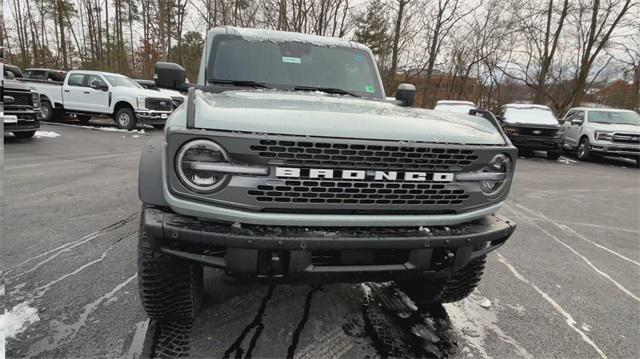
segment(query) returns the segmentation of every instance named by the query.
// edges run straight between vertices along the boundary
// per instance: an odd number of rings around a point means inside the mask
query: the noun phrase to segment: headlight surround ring
[[[197,139],[184,143],[178,151],[175,158],[175,166],[176,172],[180,181],[185,187],[194,192],[203,194],[215,192],[227,183],[230,175],[226,173],[207,171],[201,171],[193,169],[185,169],[185,161],[194,156],[198,156],[204,159],[207,155],[220,158],[216,161],[213,157],[211,161],[202,161],[206,163],[225,163],[229,162],[229,157],[226,151],[220,145],[213,141],[206,139]],[[205,183],[207,175],[211,177],[210,184]],[[199,179],[203,183],[196,183]],[[212,155],[215,153],[219,154],[219,156]],[[202,174],[202,178],[197,175]],[[207,151],[211,153],[206,154]]]
[[[496,154],[491,160],[481,171],[484,173],[505,173],[505,180],[497,181],[484,180],[479,183],[480,188],[485,195],[489,197],[494,197],[501,193],[511,178],[513,170],[513,162],[510,156],[506,154]]]

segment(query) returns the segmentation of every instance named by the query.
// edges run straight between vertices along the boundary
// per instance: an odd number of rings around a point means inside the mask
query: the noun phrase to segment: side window
[[[102,87],[106,86],[106,83],[105,82],[100,76],[96,75],[90,75],[89,74],[87,83],[89,87],[95,88],[98,87]]]
[[[68,83],[69,86],[84,86],[84,80],[86,75],[82,74],[73,74],[69,76]]]
[[[576,111],[573,116],[572,119],[575,120],[580,120],[584,122],[584,111]]]

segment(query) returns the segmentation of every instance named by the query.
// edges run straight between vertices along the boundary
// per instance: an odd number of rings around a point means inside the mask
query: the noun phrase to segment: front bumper
[[[634,157],[632,158],[640,157],[640,145],[631,145],[622,143],[608,142],[604,142],[598,141],[591,144],[591,151],[599,153],[605,155],[613,156]]]
[[[145,124],[154,125],[160,125],[165,123],[172,111],[141,110],[136,110],[136,115],[138,122]]]
[[[441,276],[463,267],[470,261],[498,248],[509,238],[515,229],[515,224],[504,218],[494,215],[456,226],[359,228],[355,227],[314,227],[243,225],[220,222],[209,222],[153,208],[145,208],[141,218],[142,226],[153,242],[155,249],[185,260],[223,269],[230,275],[241,280],[281,280],[289,282],[322,282],[376,280],[388,280],[404,275],[419,273]]]
[[[558,152],[562,151],[562,143],[563,141],[561,137],[546,137],[540,136],[518,135],[508,135],[509,139],[511,140],[512,144],[520,149],[525,149]]]
[[[19,112],[5,111],[3,115],[15,115],[18,119],[16,123],[4,123],[4,132],[21,132],[32,131],[36,130],[40,128],[40,111],[23,111]]]

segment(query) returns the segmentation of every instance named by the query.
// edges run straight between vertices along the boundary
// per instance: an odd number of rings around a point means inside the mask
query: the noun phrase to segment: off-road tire
[[[459,301],[470,295],[476,288],[482,276],[486,262],[486,257],[484,256],[474,260],[458,271],[444,278],[426,278],[419,275],[409,279],[396,280],[397,286],[419,305],[426,305],[434,303],[447,303]]]
[[[483,274],[486,263],[486,256],[483,256],[470,262],[465,267],[449,276],[446,281],[441,297],[441,301],[444,303],[457,302],[469,296],[475,289],[479,283]]]
[[[115,115],[114,119],[118,127],[122,129],[132,130],[136,128],[137,123],[137,119],[133,110],[127,107],[123,107],[118,110]],[[126,124],[121,121],[122,116],[128,116],[129,120]]]
[[[14,132],[15,137],[18,138],[23,139],[30,138],[34,136],[36,131],[34,130],[35,131],[30,131]]]
[[[559,152],[547,152],[546,158],[550,160],[557,161],[561,155],[561,153]]]
[[[88,115],[78,115],[76,116],[79,122],[84,125],[88,123],[91,120],[92,116]]]
[[[52,105],[51,102],[47,101],[48,100],[44,100],[41,102],[41,106],[43,118],[42,120],[44,121],[51,122],[54,117],[54,110]]]
[[[194,319],[201,306],[203,287],[203,267],[197,264],[193,264],[165,254],[153,248],[151,239],[142,226],[139,231],[138,252],[138,281],[140,296],[143,306],[149,318],[160,321],[189,321]]]
[[[590,142],[588,138],[589,137],[583,137],[580,141],[578,146],[576,150],[578,159],[584,161],[588,161],[592,158],[591,153]]]

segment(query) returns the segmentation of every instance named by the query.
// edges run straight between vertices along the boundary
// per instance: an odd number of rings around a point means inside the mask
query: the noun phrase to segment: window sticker
[[[365,91],[368,93],[374,93],[375,91],[375,90],[374,86],[368,85],[366,86],[365,87]]]
[[[301,58],[297,57],[293,57],[283,56],[282,58],[282,62],[285,63],[297,64],[301,64]]]

